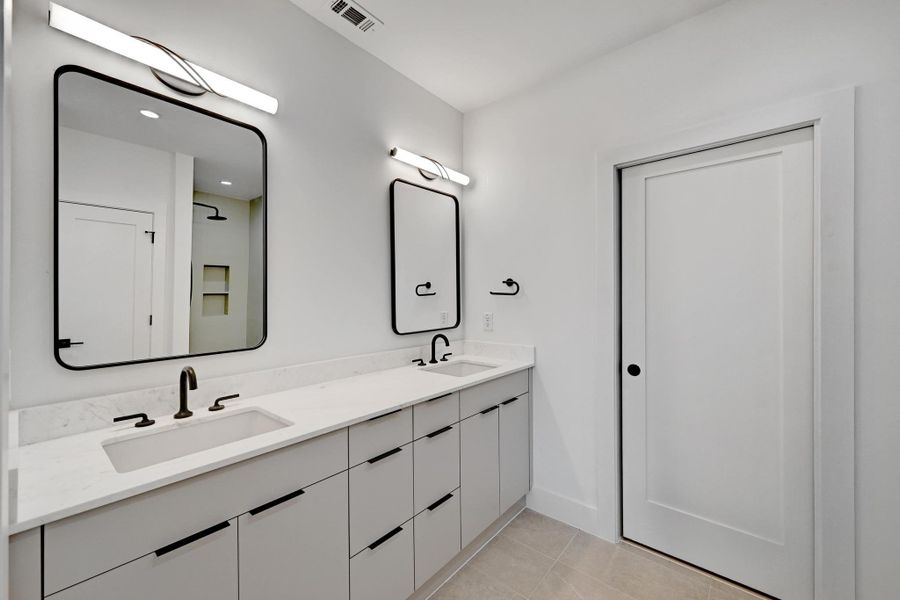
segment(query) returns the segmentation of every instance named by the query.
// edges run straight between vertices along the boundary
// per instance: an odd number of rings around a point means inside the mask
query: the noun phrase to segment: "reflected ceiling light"
[[[158,119],[160,118],[159,114],[153,111],[147,109],[143,109],[138,112],[145,117],[152,119]]]
[[[393,158],[418,168],[421,174],[428,179],[434,179],[439,178],[457,183],[464,186],[470,184],[470,177],[462,173],[446,167],[436,160],[410,152],[401,148],[395,147],[391,149],[390,154]]]
[[[233,182],[224,180],[219,183],[222,185],[227,186],[231,186]]]
[[[185,60],[173,52],[153,42],[146,42],[116,30],[59,5],[51,1],[49,25],[59,30],[143,64],[159,72],[196,85],[219,95],[228,97],[274,115],[279,107],[277,99]]]

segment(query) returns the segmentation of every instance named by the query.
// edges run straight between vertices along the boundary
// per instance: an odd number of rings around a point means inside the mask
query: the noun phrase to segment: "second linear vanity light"
[[[464,186],[470,184],[470,179],[467,175],[446,167],[441,163],[433,159],[413,153],[398,147],[395,147],[390,150],[390,155],[396,159],[419,169],[420,173],[427,178],[432,179],[439,178],[457,183]],[[424,174],[431,173],[431,177]]]

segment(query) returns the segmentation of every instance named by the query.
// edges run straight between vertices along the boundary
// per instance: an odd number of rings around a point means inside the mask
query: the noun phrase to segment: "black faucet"
[[[436,334],[433,338],[431,344],[431,359],[428,364],[437,364],[438,362],[436,355],[436,343],[438,339],[442,339],[444,342],[446,347],[449,349],[450,343],[448,339],[445,335],[441,334]]]
[[[195,390],[198,388],[196,374],[192,367],[187,366],[182,369],[180,377],[179,411],[174,416],[175,420],[192,416],[193,412],[188,409],[188,390]]]

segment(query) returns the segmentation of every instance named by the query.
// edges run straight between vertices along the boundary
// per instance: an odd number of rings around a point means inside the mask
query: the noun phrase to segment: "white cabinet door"
[[[125,564],[53,595],[54,600],[156,600],[167,599],[190,600],[238,600],[237,520],[228,521]]]
[[[274,500],[239,517],[240,600],[284,600],[296,598],[313,598],[325,600],[345,600],[349,599],[348,488],[348,477],[346,471],[295,493]]]
[[[414,556],[413,521],[411,520],[386,533],[372,544],[351,559],[351,596],[353,600],[402,600],[414,593]]]
[[[499,517],[499,439],[498,422],[499,410],[496,405],[481,411],[461,422],[460,454],[461,487],[460,491],[461,502],[462,547],[466,546]]]
[[[500,513],[504,512],[525,495],[529,491],[530,475],[529,396],[525,394],[516,398],[504,401],[500,406],[499,429],[500,477]]]

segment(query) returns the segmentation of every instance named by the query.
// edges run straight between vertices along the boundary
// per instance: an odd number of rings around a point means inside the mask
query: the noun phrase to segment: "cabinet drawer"
[[[499,440],[498,421],[499,409],[495,408],[484,414],[477,414],[461,422],[461,485],[460,490],[462,546],[467,546],[499,516]]]
[[[335,600],[349,600],[348,500],[347,495],[348,476],[345,471],[304,489],[302,493],[261,511],[255,510],[240,516],[239,563],[240,600],[264,600],[302,597]]]
[[[344,429],[124,500],[46,525],[44,529],[44,571],[45,593],[50,594],[142,556],[194,532],[203,530],[278,497],[328,477],[347,468],[347,433]]]
[[[402,600],[414,593],[414,560],[412,519],[400,526],[385,533],[392,536],[373,547],[365,549],[350,560],[350,580],[351,596],[353,600]]]
[[[237,531],[236,520],[231,520],[226,527],[164,554],[151,553],[53,595],[53,600],[151,600],[168,599],[189,600],[238,600],[238,584]]]
[[[412,407],[404,409],[393,413],[389,413],[354,425],[349,428],[349,458],[351,466],[359,464],[392,449],[408,443],[412,440]]]
[[[485,409],[498,404],[503,401],[528,392],[528,371],[524,370],[465,390],[460,391],[460,417],[464,419]]]
[[[459,424],[446,426],[450,429],[440,429],[414,442],[414,495],[415,513],[417,514],[450,491],[459,487]]]
[[[414,535],[415,545],[415,583],[417,589],[426,582],[455,556],[460,550],[460,507],[458,490],[454,490],[449,497],[438,506],[427,509],[415,517]]]
[[[454,393],[418,404],[413,407],[414,439],[418,439],[441,428],[459,422],[459,392]]]
[[[350,556],[354,555],[371,544],[386,532],[413,517],[413,447],[411,443],[397,449],[391,454],[383,458],[376,458],[374,462],[365,462],[351,469],[349,486],[350,498]]]

